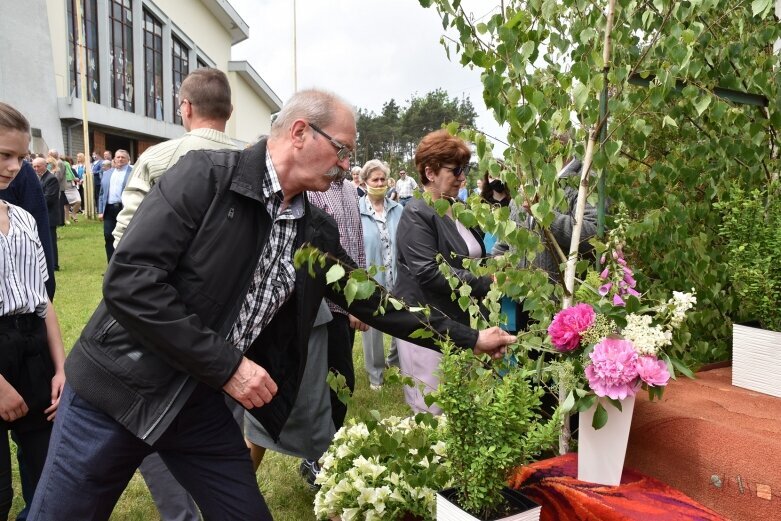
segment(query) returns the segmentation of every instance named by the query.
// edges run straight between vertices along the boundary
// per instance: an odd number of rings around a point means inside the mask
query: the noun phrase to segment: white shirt
[[[400,198],[405,198],[413,196],[413,190],[417,189],[418,185],[414,179],[407,174],[404,178],[400,178],[397,180],[395,188]]]
[[[7,235],[0,233],[0,316],[34,313],[41,317],[46,317],[47,295],[44,283],[48,278],[46,261],[34,218],[26,211],[12,204],[0,202],[7,205],[10,227]]]
[[[115,169],[112,171],[109,188],[109,193],[107,203],[108,204],[120,203],[122,198],[123,184],[123,180],[126,174],[127,166],[123,169]]]

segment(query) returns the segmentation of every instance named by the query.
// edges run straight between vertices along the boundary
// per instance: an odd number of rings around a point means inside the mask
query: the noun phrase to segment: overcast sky
[[[356,106],[379,113],[383,104],[393,98],[403,106],[414,93],[421,96],[437,88],[443,88],[452,97],[469,96],[478,114],[478,127],[487,133],[498,137],[504,141],[506,136],[484,105],[479,72],[463,68],[456,57],[450,62],[439,39],[445,33],[435,8],[423,9],[417,0],[297,0],[297,20],[298,88],[319,87],[334,91]],[[289,0],[229,0],[249,26],[250,39],[233,47],[232,59],[248,61],[284,102],[294,93],[293,52],[293,2]],[[479,18],[495,11],[495,2],[481,0],[464,1],[464,5],[474,6],[474,15]],[[505,146],[496,144],[495,154],[501,153]]]

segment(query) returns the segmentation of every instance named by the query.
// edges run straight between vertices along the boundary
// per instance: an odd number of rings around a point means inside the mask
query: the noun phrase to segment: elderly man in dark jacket
[[[332,178],[347,169],[356,138],[355,111],[332,94],[314,90],[298,92],[285,106],[273,124],[270,137],[243,151],[196,151],[186,154],[158,183],[143,202],[113,256],[104,281],[104,297],[66,361],[67,386],[61,401],[49,454],[30,515],[31,520],[106,519],[141,459],[157,450],[172,472],[191,494],[207,519],[263,520],[272,518],[259,491],[243,436],[221,396],[224,391],[256,416],[273,437],[278,437],[295,400],[306,361],[308,337],[321,299],[326,295],[371,326],[406,339],[427,320],[423,315],[393,310],[374,316],[385,290],[348,305],[343,295],[324,279],[336,259],[351,267],[353,263],[340,246],[336,224],[330,216],[306,203],[305,190],[327,190]],[[447,335],[459,346],[497,355],[516,338],[495,328],[478,332],[443,317],[429,322],[440,336]],[[312,278],[305,267],[295,271],[291,257],[299,246],[310,243],[333,257],[323,268],[316,264]]]

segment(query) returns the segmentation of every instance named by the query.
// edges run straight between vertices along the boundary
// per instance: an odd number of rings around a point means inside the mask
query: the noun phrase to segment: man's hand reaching
[[[501,358],[506,353],[506,346],[517,341],[517,337],[506,332],[500,328],[495,326],[484,330],[479,331],[479,336],[474,348],[474,353],[477,354],[483,353],[488,354],[495,359]]]

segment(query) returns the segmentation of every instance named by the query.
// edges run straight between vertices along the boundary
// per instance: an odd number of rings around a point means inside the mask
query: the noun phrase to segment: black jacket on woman
[[[394,294],[404,299],[408,305],[429,305],[462,324],[469,324],[469,317],[450,296],[453,292],[447,280],[439,270],[437,255],[441,254],[444,261],[452,267],[454,273],[462,280],[468,282],[472,289],[472,296],[478,298],[484,297],[488,292],[491,281],[490,277],[477,277],[463,267],[462,260],[469,255],[468,246],[461,236],[455,223],[449,216],[440,217],[434,209],[421,199],[412,199],[405,207],[398,225],[396,238],[397,258],[397,270]],[[469,229],[482,249],[481,256],[486,256],[482,237],[476,229]]]
[[[241,362],[242,352],[225,340],[233,325],[273,223],[262,200],[262,180],[266,175],[266,139],[243,151],[192,151],[179,160],[145,198],[114,253],[104,280],[104,297],[66,360],[66,378],[77,394],[149,443],[154,443],[173,421],[199,381],[219,391]],[[423,316],[385,307],[387,313],[374,315],[383,296],[379,289],[367,300],[355,300],[349,307],[342,293],[325,283],[325,274],[336,261],[330,261],[322,268],[316,263],[313,278],[305,265],[296,271],[294,292],[245,354],[267,370],[278,386],[277,395],[265,406],[250,410],[276,440],[294,404],[306,362],[308,338],[321,300],[325,295],[371,326],[403,339],[419,328]],[[308,242],[352,267],[354,263],[340,246],[337,224],[330,216],[305,202],[305,215],[297,221],[296,248]],[[478,333],[463,325],[434,318],[429,320],[462,347],[474,347]]]

